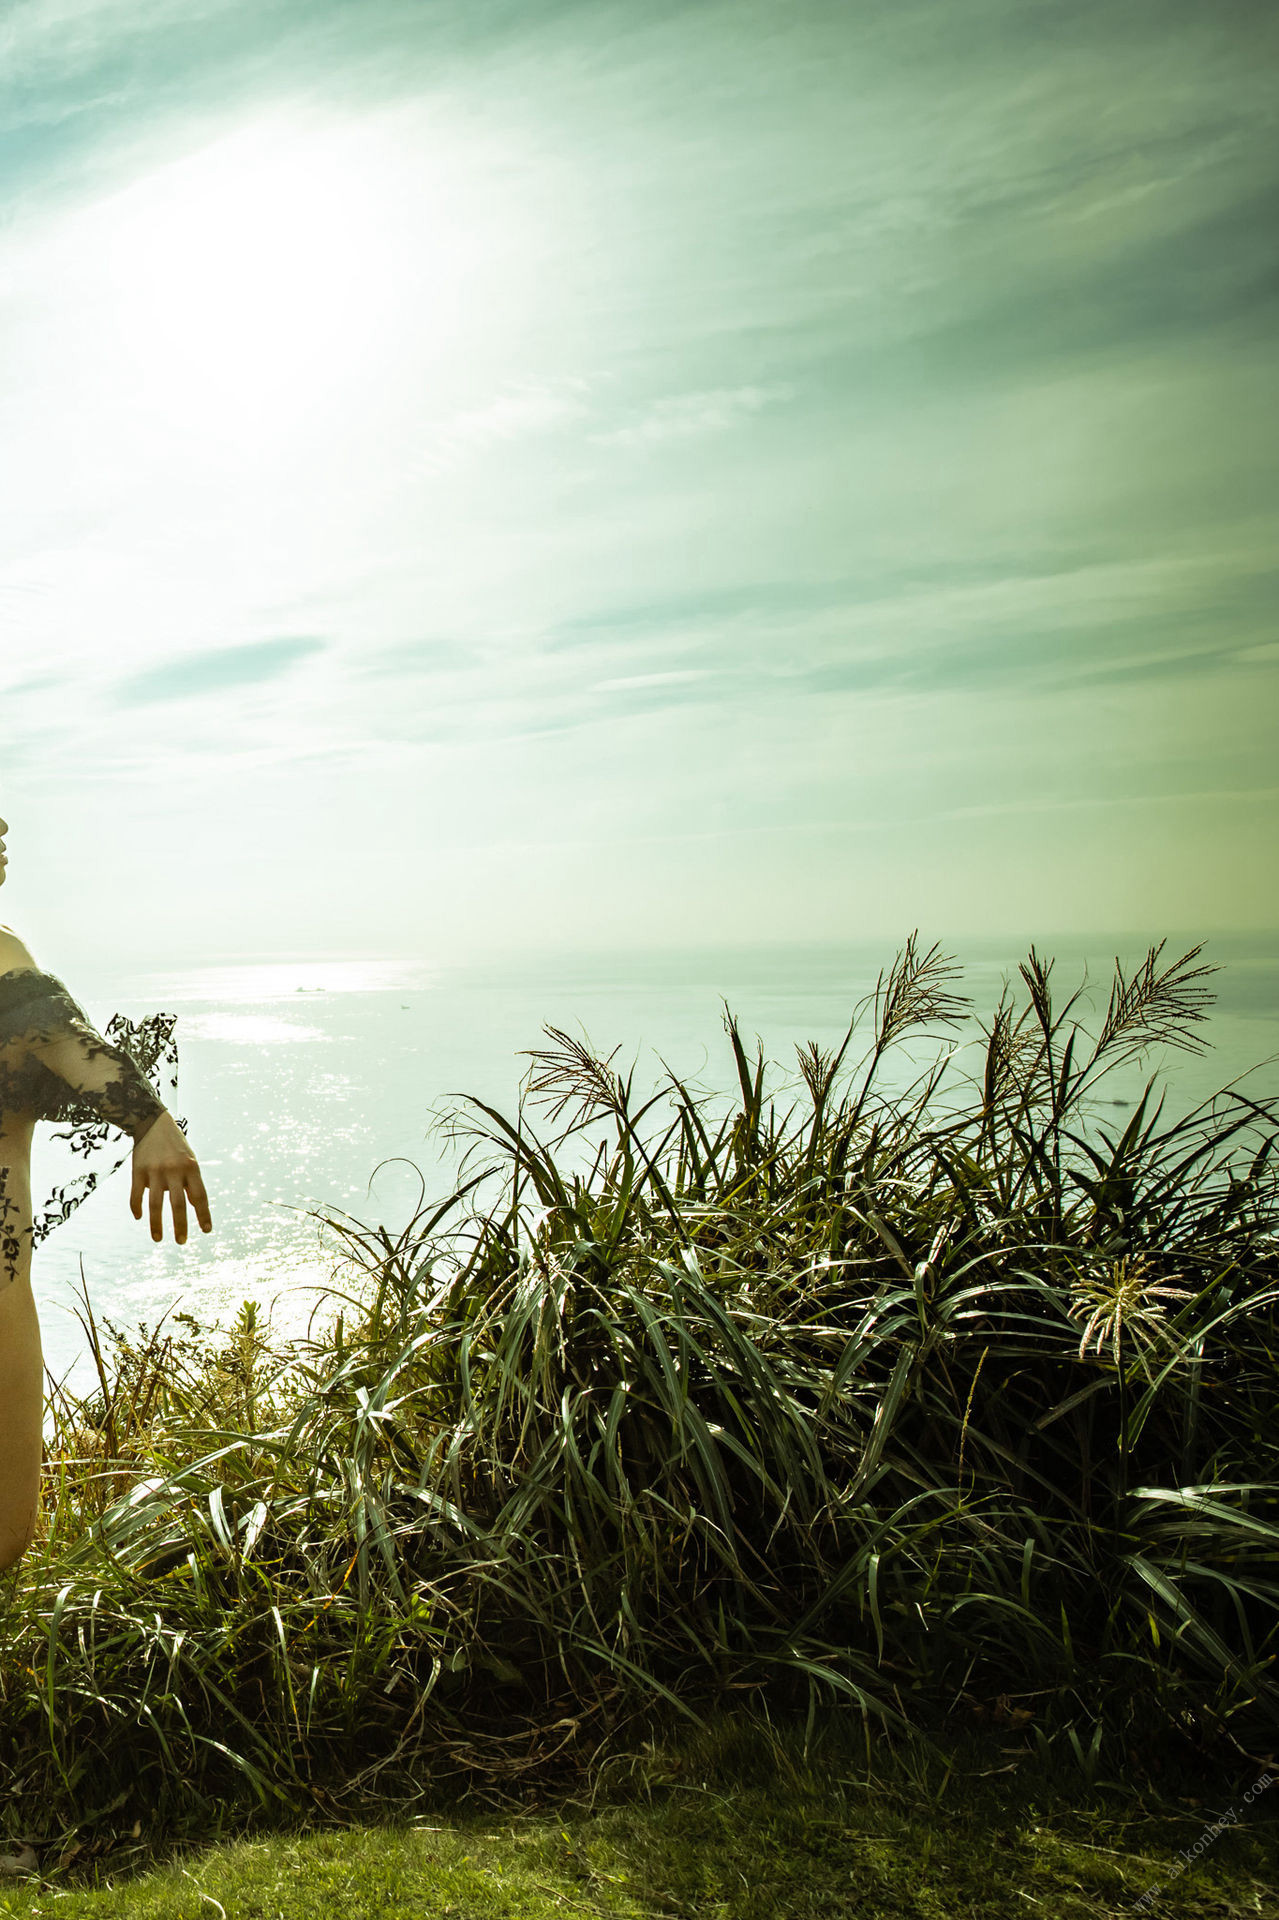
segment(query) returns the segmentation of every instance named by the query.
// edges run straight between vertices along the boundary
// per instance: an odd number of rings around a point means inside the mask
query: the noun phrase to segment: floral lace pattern
[[[97,1032],[59,978],[29,969],[0,973],[0,1113],[17,1112],[66,1124],[52,1136],[85,1164],[85,1170],[54,1189],[29,1230],[34,1247],[130,1156],[131,1145],[108,1166],[105,1161],[123,1134],[136,1142],[168,1105],[159,1092],[162,1068],[170,1097],[176,1092],[178,1054],[173,1032],[177,1016],[158,1013],[135,1022],[117,1013],[107,1024],[105,1037]],[[22,1233],[16,1201],[6,1191],[6,1170],[0,1166],[0,1281],[16,1278]]]

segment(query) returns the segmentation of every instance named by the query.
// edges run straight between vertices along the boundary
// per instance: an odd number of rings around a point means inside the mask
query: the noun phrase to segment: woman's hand
[[[182,1244],[187,1240],[187,1199],[189,1195],[203,1231],[210,1232],[212,1225],[208,1199],[197,1160],[180,1126],[166,1108],[135,1142],[132,1159],[132,1187],[130,1204],[134,1217],[141,1220],[143,1196],[149,1193],[151,1235],[156,1242],[163,1239],[163,1204],[166,1191],[170,1198],[175,1243]]]

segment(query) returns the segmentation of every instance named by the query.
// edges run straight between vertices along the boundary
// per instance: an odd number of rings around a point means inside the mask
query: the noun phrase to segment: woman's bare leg
[[[39,1324],[28,1270],[6,1285],[0,1280],[0,1570],[16,1563],[31,1541],[36,1519],[42,1458],[43,1368]]]

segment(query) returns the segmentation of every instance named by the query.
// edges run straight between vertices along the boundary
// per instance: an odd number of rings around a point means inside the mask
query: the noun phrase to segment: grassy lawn
[[[98,1887],[71,1884],[65,1872],[0,1888],[0,1913],[91,1920],[207,1920],[220,1909],[232,1920],[296,1920],[315,1915],[534,1920],[594,1914],[624,1920],[852,1920],[1011,1920],[1032,1913],[1092,1920],[1131,1913],[1143,1892],[1166,1885],[1150,1912],[1214,1920],[1279,1913],[1279,1810],[1268,1812],[1265,1792],[1174,1881],[1175,1861],[1244,1791],[1231,1783],[1199,1804],[1109,1788],[1088,1792],[1026,1760],[1013,1771],[973,1778],[926,1763],[915,1773],[889,1760],[869,1784],[849,1750],[830,1740],[805,1764],[801,1742],[724,1730],[645,1760],[634,1777],[592,1808],[579,1802],[483,1814],[420,1813],[406,1822],[241,1838],[131,1874],[127,1852],[97,1863]]]

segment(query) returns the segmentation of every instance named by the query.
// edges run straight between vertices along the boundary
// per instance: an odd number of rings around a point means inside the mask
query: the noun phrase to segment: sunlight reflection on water
[[[180,1024],[183,1040],[208,1040],[240,1045],[269,1045],[299,1041],[328,1043],[333,1038],[320,1028],[261,1013],[214,1012],[186,1016]]]

